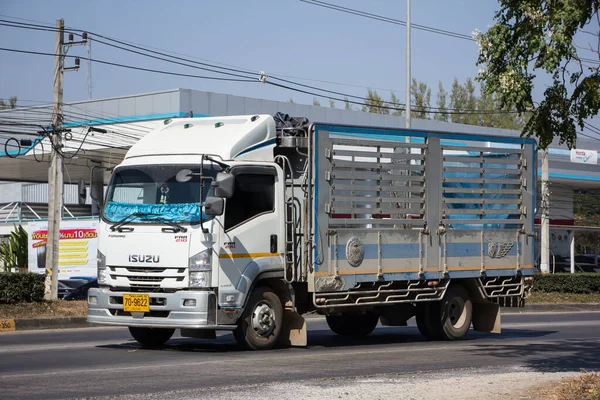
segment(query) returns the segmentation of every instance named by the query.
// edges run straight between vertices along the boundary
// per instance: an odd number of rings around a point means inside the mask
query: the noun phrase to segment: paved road
[[[471,332],[467,340],[456,342],[427,342],[422,340],[414,326],[398,328],[380,327],[368,338],[360,340],[343,339],[330,332],[322,319],[309,319],[309,348],[296,348],[259,352],[239,351],[231,334],[223,334],[213,341],[174,337],[164,348],[156,350],[143,349],[130,339],[128,331],[122,328],[100,328],[6,333],[0,334],[0,398],[46,399],[80,397],[138,395],[143,399],[153,394],[160,399],[162,392],[182,391],[165,397],[179,398],[202,389],[208,394],[228,386],[245,385],[258,385],[271,382],[305,382],[309,380],[393,374],[446,372],[463,368],[488,368],[525,367],[535,371],[550,372],[600,370],[600,312],[517,314],[503,316],[503,335],[493,335]]]

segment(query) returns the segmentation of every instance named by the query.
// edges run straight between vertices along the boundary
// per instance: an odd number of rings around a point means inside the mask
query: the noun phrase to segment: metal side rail
[[[449,280],[441,280],[437,285],[433,285],[431,281],[403,281],[381,282],[372,282],[360,283],[354,288],[348,291],[330,292],[319,292],[313,294],[313,303],[318,308],[363,306],[370,306],[385,305],[426,301],[436,301],[442,299],[449,284]]]

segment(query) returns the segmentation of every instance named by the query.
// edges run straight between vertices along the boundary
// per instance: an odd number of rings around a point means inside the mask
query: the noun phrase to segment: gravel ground
[[[534,388],[550,382],[555,383],[566,377],[577,375],[577,373],[543,373],[520,368],[491,369],[479,369],[457,370],[431,375],[427,372],[399,375],[385,375],[347,379],[314,380],[301,383],[275,383],[257,386],[235,386],[223,388],[208,388],[197,390],[168,392],[119,397],[125,399],[157,398],[186,399],[209,399],[222,400],[236,398],[260,398],[284,400],[301,399],[334,399],[355,400],[400,398],[406,400],[439,400],[451,399],[474,400],[507,400],[536,399]]]

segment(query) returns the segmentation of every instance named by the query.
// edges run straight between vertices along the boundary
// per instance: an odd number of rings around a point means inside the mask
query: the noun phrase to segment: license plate
[[[149,312],[149,294],[123,294],[123,310],[126,312]]]

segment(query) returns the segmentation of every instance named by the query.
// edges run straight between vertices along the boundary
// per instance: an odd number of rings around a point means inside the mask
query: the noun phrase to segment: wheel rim
[[[275,312],[272,306],[268,302],[260,301],[255,307],[252,314],[251,322],[252,328],[257,335],[261,337],[269,337],[275,328]]]
[[[466,320],[466,315],[467,313],[465,307],[465,303],[463,299],[459,297],[455,297],[451,299],[448,305],[448,318],[450,322],[454,328],[458,328],[462,327]]]

